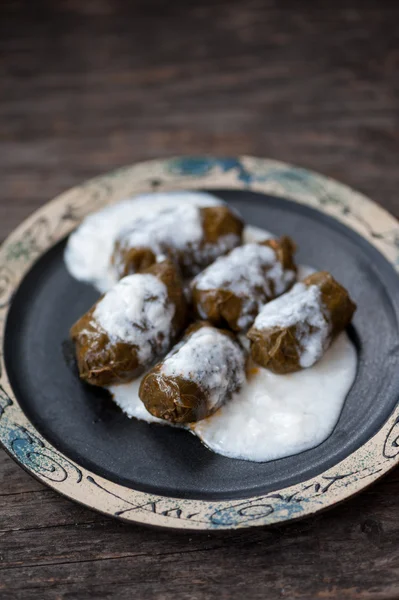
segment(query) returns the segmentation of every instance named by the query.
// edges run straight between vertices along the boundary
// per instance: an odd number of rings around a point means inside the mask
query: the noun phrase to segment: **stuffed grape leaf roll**
[[[298,283],[287,293],[265,305],[257,317],[247,336],[251,342],[251,355],[254,361],[277,374],[285,374],[312,366],[322,357],[334,338],[348,326],[356,309],[355,305],[345,288],[341,285],[327,272],[316,272]]]
[[[92,385],[105,386],[118,383],[125,383],[137,377],[161,355],[167,352],[186,324],[186,303],[183,291],[183,283],[176,267],[171,261],[167,260],[154,265],[144,273],[128,276],[122,279],[110,290],[84,315],[72,326],[70,334],[75,344],[77,362],[81,378]]]
[[[243,226],[243,222],[237,213],[224,204],[208,207],[199,207],[189,203],[165,208],[155,213],[151,213],[136,220],[133,226],[122,231],[116,240],[112,260],[113,267],[119,277],[141,271],[147,268],[156,261],[157,257],[164,255],[175,261],[180,267],[184,277],[191,277],[216,259],[241,243]]]
[[[283,236],[280,240],[272,239],[257,243],[249,243],[232,250],[229,254],[218,259],[195,278],[192,283],[193,299],[196,310],[200,318],[209,320],[213,324],[220,327],[228,327],[235,331],[244,331],[250,327],[262,306],[267,302],[283,293],[292,286],[296,277],[296,268],[293,257],[295,246],[291,239]]]
[[[242,386],[245,380],[245,367],[246,359],[243,349],[233,335],[228,331],[217,329],[206,322],[200,322],[191,326],[187,331],[182,341],[175,346],[167,356],[144,376],[140,386],[139,395],[148,411],[155,416],[176,423],[184,423],[198,421],[212,414]]]

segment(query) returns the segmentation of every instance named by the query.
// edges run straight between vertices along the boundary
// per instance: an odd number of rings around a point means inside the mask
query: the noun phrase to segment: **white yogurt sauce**
[[[344,332],[335,341],[320,361],[311,368],[287,375],[277,375],[254,364],[254,372],[239,393],[223,406],[211,417],[194,424],[193,431],[209,448],[220,454],[234,458],[263,462],[295,454],[316,446],[329,436],[337,422],[347,394],[354,380],[356,369],[356,351]]]
[[[271,233],[264,229],[260,228],[250,225],[246,225],[243,232],[243,244],[258,242],[264,241],[276,237]]]
[[[150,423],[155,422],[165,425],[173,426],[171,424],[162,419],[157,418],[147,411],[147,410],[139,397],[139,390],[141,382],[144,376],[144,373],[142,376],[127,384],[109,386],[109,390],[113,396],[115,402],[129,418],[136,418]]]
[[[70,235],[64,254],[64,258],[67,269],[74,278],[90,283],[101,292],[105,292],[112,287],[117,280],[116,275],[110,264],[110,259],[113,251],[115,239],[121,231],[130,225],[136,220],[147,216],[149,212],[153,213],[182,203],[197,207],[218,205],[222,203],[216,196],[203,192],[178,191],[180,192],[169,192],[145,194],[118,202],[86,217],[78,228]]]
[[[318,445],[330,435],[337,422],[345,400],[355,378],[357,361],[356,352],[346,333],[342,333],[334,342],[320,361],[308,369],[287,375],[277,375],[256,365],[252,365],[250,377],[238,393],[212,416],[191,426],[189,430],[196,435],[214,452],[233,458],[263,462],[298,453]],[[197,206],[208,206],[218,204],[218,199],[208,194],[183,192],[140,196],[106,208],[86,218],[82,224],[70,237],[65,254],[65,261],[70,272],[75,278],[93,283],[100,291],[105,291],[115,282],[108,265],[115,238],[126,223],[147,213],[151,199],[151,210],[176,202],[187,201]],[[146,410],[138,395],[141,378],[128,384],[116,385],[109,388],[116,402],[128,417],[173,426],[165,421],[154,417]],[[244,244],[273,237],[269,233],[256,227],[249,226],[244,229]],[[302,279],[315,270],[310,267],[299,267],[297,279]]]
[[[233,458],[261,462],[272,460],[295,454],[319,445],[330,435],[337,422],[347,395],[355,378],[357,361],[356,352],[346,333],[341,333],[320,361],[313,367],[287,375],[277,375],[254,364],[249,378],[239,392],[213,415],[192,425],[190,429],[209,448],[215,452]],[[171,426],[166,421],[153,417],[145,408],[138,395],[141,379],[131,383],[109,387],[115,401],[128,416],[151,422],[156,422]]]
[[[170,343],[173,317],[175,313],[175,306],[168,300],[168,291],[164,283],[155,276],[150,274],[135,274],[123,278],[99,301],[93,314],[93,318],[107,334],[112,343],[125,342],[136,347],[141,364],[148,364],[157,354],[166,352]]]

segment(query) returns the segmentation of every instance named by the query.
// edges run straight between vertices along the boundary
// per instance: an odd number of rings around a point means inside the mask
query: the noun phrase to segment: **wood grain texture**
[[[399,11],[394,2],[289,2],[224,0],[182,1],[65,0],[28,2],[5,0],[0,4],[0,237],[4,238],[22,219],[55,195],[89,177],[137,160],[183,154],[254,154],[291,162],[322,172],[359,189],[399,216],[399,31],[397,26]],[[224,599],[393,599],[399,597],[399,480],[397,471],[349,502],[315,518],[279,528],[215,535],[174,533],[124,525],[84,509],[46,489],[0,452],[0,599],[134,598],[200,600],[217,597]]]

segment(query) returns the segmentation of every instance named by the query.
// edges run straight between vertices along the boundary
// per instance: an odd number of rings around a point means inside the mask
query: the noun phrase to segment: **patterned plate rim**
[[[0,336],[3,349],[5,324],[14,293],[21,281],[38,257],[69,233],[86,215],[104,206],[135,194],[157,190],[212,188],[244,189],[263,192],[305,204],[337,219],[359,234],[380,251],[399,272],[399,225],[395,218],[369,199],[344,185],[314,172],[272,160],[243,156],[236,158],[195,157],[178,157],[141,163],[123,168],[90,180],[62,194],[38,210],[11,233],[0,249]],[[132,522],[176,529],[205,530],[232,529],[273,524],[306,516],[341,502],[374,482],[399,462],[399,409],[398,405],[377,434],[340,463],[313,478],[275,492],[242,500],[215,501],[183,499],[159,496],[134,490],[107,480],[82,467],[65,456],[40,435],[24,414],[13,394],[1,353],[0,358],[0,442],[11,456],[40,481],[73,500],[105,514]]]

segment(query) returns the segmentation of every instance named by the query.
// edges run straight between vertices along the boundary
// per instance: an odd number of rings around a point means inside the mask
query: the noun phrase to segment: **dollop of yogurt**
[[[166,209],[185,205],[190,213],[190,207],[208,207],[222,204],[223,202],[213,195],[205,192],[187,191],[179,191],[175,192],[169,192],[145,194],[123,200],[113,205],[108,206],[86,217],[78,227],[69,237],[64,254],[64,261],[69,272],[74,278],[91,284],[101,292],[109,290],[116,282],[118,278],[111,264],[111,258],[115,241],[120,232],[128,227],[133,226],[135,221],[148,217],[149,212],[153,215],[157,212],[162,213]]]
[[[213,451],[229,457],[260,462],[264,462],[298,453],[318,445],[330,435],[338,420],[347,394],[353,383],[356,371],[356,351],[344,332],[335,341],[320,361],[311,368],[287,375],[277,375],[254,364],[247,382],[241,391],[209,418],[195,423],[192,431]]]
[[[346,397],[354,381],[357,362],[356,351],[346,333],[341,333],[320,361],[310,368],[287,375],[277,375],[254,364],[250,366],[248,380],[236,394],[213,415],[188,427],[210,450],[231,458],[260,462],[264,462],[299,453],[319,445],[331,434],[338,420]],[[138,395],[141,379],[128,384],[109,387],[114,400],[128,416],[150,422],[156,422],[171,426],[167,422],[152,416],[145,408]]]

